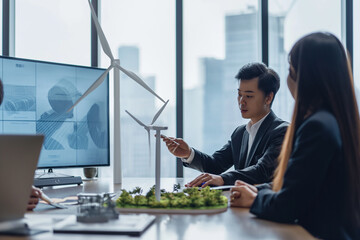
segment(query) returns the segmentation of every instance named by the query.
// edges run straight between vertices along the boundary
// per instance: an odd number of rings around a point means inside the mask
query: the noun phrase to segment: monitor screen
[[[51,168],[97,166],[109,166],[110,162],[109,153],[109,98],[108,75],[101,85],[78,104],[72,111],[67,111],[75,102],[104,71],[103,69],[30,60],[5,57],[0,57],[0,74],[4,87],[4,99],[0,109],[0,133],[7,134],[44,134],[45,138],[39,161],[38,168]]]

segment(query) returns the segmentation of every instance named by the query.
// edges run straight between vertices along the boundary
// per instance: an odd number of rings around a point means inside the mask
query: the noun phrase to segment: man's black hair
[[[264,92],[265,96],[268,96],[272,91],[274,95],[274,96],[272,101],[270,105],[271,106],[276,94],[279,89],[280,85],[280,79],[277,73],[273,70],[262,63],[251,63],[244,65],[239,71],[235,77],[237,79],[240,81],[245,80],[250,80],[254,78],[258,77],[258,88],[262,91]]]

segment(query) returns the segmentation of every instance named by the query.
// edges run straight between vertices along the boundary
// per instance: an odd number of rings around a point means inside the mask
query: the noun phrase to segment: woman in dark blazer
[[[295,105],[291,124],[287,131],[279,158],[279,164],[275,174],[273,184],[256,188],[251,185],[238,181],[236,187],[232,188],[231,201],[231,206],[251,207],[250,212],[261,218],[284,223],[296,223],[301,225],[316,237],[327,239],[360,239],[359,225],[360,221],[360,128],[359,113],[354,91],[350,65],[344,49],[341,43],[334,35],[327,33],[314,33],[300,39],[294,46],[289,55],[290,66],[288,80],[288,86],[295,100]]]

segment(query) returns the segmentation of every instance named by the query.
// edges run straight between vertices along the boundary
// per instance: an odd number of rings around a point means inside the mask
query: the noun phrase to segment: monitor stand
[[[55,174],[51,168],[50,168],[47,173],[41,174],[37,176],[35,176],[33,185],[36,187],[40,187],[41,188],[47,186],[66,185],[75,184],[79,185],[82,184],[82,180],[80,176],[71,176],[63,174],[56,173]]]

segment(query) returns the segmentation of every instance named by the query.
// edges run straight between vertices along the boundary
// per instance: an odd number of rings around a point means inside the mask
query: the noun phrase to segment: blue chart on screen
[[[0,76],[4,86],[4,100],[0,110],[0,133],[7,134],[45,134],[45,139],[39,162],[38,168],[74,167],[91,166],[109,166],[109,103],[108,78],[94,91],[71,111],[67,111],[75,102],[104,71],[104,69],[86,67],[14,58],[0,57]]]

